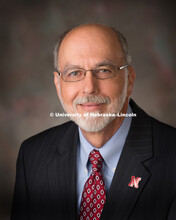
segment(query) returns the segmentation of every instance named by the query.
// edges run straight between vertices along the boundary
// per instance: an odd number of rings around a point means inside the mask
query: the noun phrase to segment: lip
[[[88,111],[95,111],[100,110],[101,106],[102,108],[103,103],[85,103],[83,104],[79,104],[83,110]]]

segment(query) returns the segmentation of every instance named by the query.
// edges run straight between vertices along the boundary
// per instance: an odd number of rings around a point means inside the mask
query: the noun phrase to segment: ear
[[[128,97],[132,94],[134,82],[136,76],[135,71],[133,66],[129,66],[128,69],[128,82],[127,95]]]
[[[59,77],[58,72],[54,71],[56,72],[53,72],[54,76],[54,83],[56,88],[57,94],[60,100],[60,75]]]

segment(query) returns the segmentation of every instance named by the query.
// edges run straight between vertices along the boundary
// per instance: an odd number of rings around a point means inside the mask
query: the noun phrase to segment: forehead
[[[59,61],[58,59],[59,66],[65,65],[65,62],[69,63],[78,64],[78,62],[101,62],[102,58],[103,60],[107,59],[111,60],[115,62],[116,60],[118,61],[123,55],[121,45],[114,31],[107,27],[88,26],[88,27],[77,28],[68,33],[62,42],[59,51]]]

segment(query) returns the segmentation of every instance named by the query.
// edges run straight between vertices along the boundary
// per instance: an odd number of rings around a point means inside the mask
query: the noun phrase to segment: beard
[[[111,102],[111,100],[109,97],[101,95],[89,95],[81,97],[76,98],[73,100],[73,104],[72,106],[68,106],[68,105],[64,103],[61,94],[60,84],[59,86],[60,94],[60,100],[63,107],[65,111],[69,114],[80,114],[77,110],[77,106],[78,104],[91,103],[100,103],[107,104],[107,108],[106,112],[103,112],[103,114],[110,113],[111,115],[114,114],[120,113],[123,107],[126,100],[127,95],[127,91],[128,79],[126,72],[124,75],[124,85],[123,89],[120,94],[116,99]],[[117,116],[111,116],[107,117],[99,116],[94,116],[98,113],[100,113],[100,111],[95,111],[91,112],[85,112],[84,113],[81,117],[71,117],[70,115],[70,119],[76,123],[79,127],[87,132],[98,132],[104,129],[108,124],[114,120]],[[90,113],[94,113],[93,117],[92,115],[91,117]],[[83,116],[87,114],[86,113],[88,113],[88,116]]]

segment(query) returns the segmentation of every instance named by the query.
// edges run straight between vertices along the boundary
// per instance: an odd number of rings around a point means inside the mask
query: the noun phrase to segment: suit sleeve
[[[176,194],[175,196],[171,206],[168,217],[168,220],[171,220],[176,219]]]
[[[11,220],[28,220],[29,218],[29,202],[27,186],[26,179],[26,175],[25,171],[24,160],[23,147],[21,146],[18,157],[17,161],[16,172],[16,176],[15,187],[13,197],[12,207],[11,214]]]

